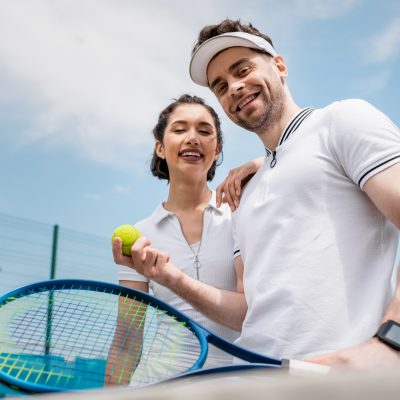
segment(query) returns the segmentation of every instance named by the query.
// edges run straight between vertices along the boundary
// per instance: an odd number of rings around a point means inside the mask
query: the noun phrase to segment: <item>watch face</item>
[[[380,340],[396,350],[400,350],[400,325],[395,322],[391,320],[388,320],[381,326],[377,334],[377,335]]]
[[[397,343],[400,345],[400,327],[395,325],[392,325],[386,333],[386,335],[385,335],[387,339]]]

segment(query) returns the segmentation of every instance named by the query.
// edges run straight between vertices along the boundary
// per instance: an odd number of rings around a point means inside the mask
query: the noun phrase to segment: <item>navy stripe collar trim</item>
[[[308,107],[303,109],[292,119],[283,132],[280,138],[278,145],[278,147],[284,143],[300,126],[304,121],[306,119],[310,116],[315,109],[310,107]],[[265,149],[267,157],[273,153],[274,152],[266,147],[265,148]]]

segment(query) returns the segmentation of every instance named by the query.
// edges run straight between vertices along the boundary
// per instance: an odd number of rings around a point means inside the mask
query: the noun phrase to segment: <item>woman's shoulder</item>
[[[161,202],[153,211],[152,213],[145,217],[137,221],[134,225],[136,227],[143,233],[143,231],[152,229],[156,226],[158,221],[166,214],[166,210],[163,207]]]
[[[212,214],[216,216],[214,217],[223,217],[230,220],[231,219],[231,215],[232,213],[228,203],[222,203],[218,208],[216,205],[216,193],[213,189],[212,192],[211,190],[212,194],[209,204],[209,209],[215,210],[215,213]]]

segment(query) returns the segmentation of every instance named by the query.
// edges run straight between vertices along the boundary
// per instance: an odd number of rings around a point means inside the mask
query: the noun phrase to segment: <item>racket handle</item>
[[[328,374],[332,367],[329,366],[308,362],[297,360],[290,360],[282,360],[282,367],[289,369],[289,374],[298,376],[317,375],[324,375]]]

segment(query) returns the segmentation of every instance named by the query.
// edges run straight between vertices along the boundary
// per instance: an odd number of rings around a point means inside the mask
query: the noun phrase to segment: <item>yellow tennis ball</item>
[[[128,224],[124,224],[117,227],[114,231],[112,235],[112,242],[115,237],[119,237],[122,241],[122,253],[127,256],[131,256],[131,248],[137,239],[142,236],[140,232],[137,228],[133,226]]]

